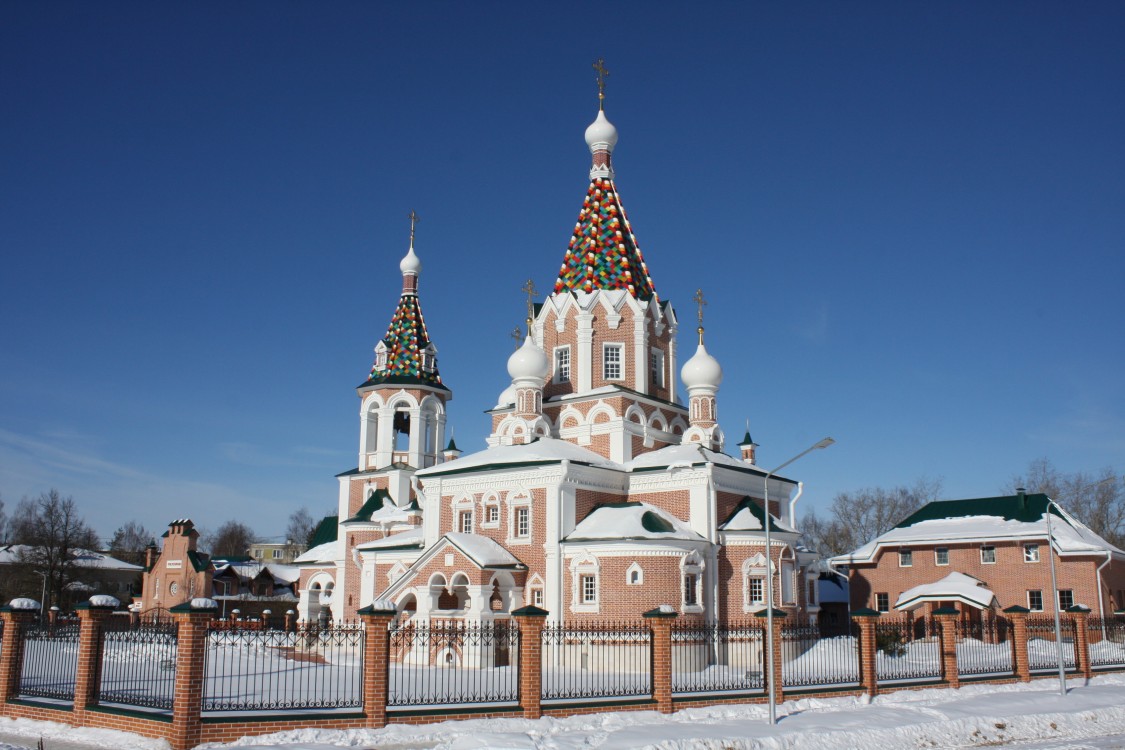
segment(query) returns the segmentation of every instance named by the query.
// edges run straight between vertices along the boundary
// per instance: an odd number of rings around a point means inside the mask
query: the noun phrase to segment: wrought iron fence
[[[546,625],[541,634],[542,656],[542,672],[541,695],[542,700],[604,698],[616,697],[625,698],[650,696],[652,691],[651,666],[652,631],[647,623],[598,624],[563,623]]]
[[[365,634],[361,625],[342,624],[327,628],[305,627],[293,632],[270,630],[208,630],[202,705],[203,711],[230,711],[361,707],[363,698],[362,683],[364,640]]]
[[[1108,619],[1097,617],[1089,617],[1087,621],[1088,644],[1090,664],[1091,668],[1098,668],[1121,667],[1125,666],[1125,622],[1118,618]]]
[[[674,623],[672,630],[672,693],[755,692],[763,690],[763,632],[759,623],[733,624],[735,623]]]
[[[1047,672],[1057,669],[1060,649],[1056,641],[1054,616],[1049,615],[1031,616],[1027,617],[1029,669],[1033,672]],[[1069,617],[1064,615],[1060,620],[1061,634],[1061,651],[1064,669],[1069,671],[1076,669],[1074,621]]]
[[[416,623],[406,621],[390,630],[390,659],[388,679],[388,706],[409,706],[519,702],[518,662],[520,637],[518,625],[510,621],[505,620],[489,623],[444,622]]]
[[[956,652],[958,672],[960,677],[1009,674],[1013,673],[1013,647],[1010,622],[1004,618],[994,617],[979,621],[956,621],[956,633],[957,637]]]
[[[782,669],[781,676],[783,687],[832,687],[858,684],[860,679],[857,645],[855,637],[841,636],[830,638],[821,638],[817,625],[797,623],[775,623],[781,630]]]
[[[913,621],[901,620],[878,620],[875,625],[876,652],[875,656],[876,678],[879,682],[897,682],[937,680],[941,678],[942,665],[939,628],[934,621],[921,618]]]
[[[73,700],[79,647],[79,622],[69,621],[52,624],[27,624],[23,629],[24,647],[23,662],[19,688],[19,695],[66,700]]]
[[[151,620],[134,627],[129,621],[106,623],[102,650],[101,675],[98,699],[103,703],[117,703],[168,710],[172,709],[177,656],[178,630],[176,623]]]

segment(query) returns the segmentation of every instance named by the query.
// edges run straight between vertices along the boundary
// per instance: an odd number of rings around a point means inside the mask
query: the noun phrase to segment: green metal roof
[[[367,500],[356,513],[356,515],[344,521],[345,523],[370,521],[372,514],[382,508],[386,502],[391,501],[390,496],[386,489],[378,488],[370,493]]]
[[[319,523],[309,542],[309,549],[338,539],[338,515],[325,516]]]
[[[1029,523],[1039,521],[1047,511],[1050,499],[1044,493],[1030,494],[971,499],[932,501],[900,522],[895,528],[904,528],[926,521],[976,516],[997,516],[1005,520]],[[1057,509],[1051,506],[1051,512],[1062,519]]]

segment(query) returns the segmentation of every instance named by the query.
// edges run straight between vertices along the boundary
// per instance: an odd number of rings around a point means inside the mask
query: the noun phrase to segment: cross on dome
[[[701,288],[699,288],[691,300],[697,303],[698,311],[698,326],[697,331],[699,335],[699,342],[702,343],[703,339],[704,328],[703,324],[704,314],[703,308],[708,304],[705,299]]]
[[[600,58],[593,64],[593,68],[598,72],[597,79],[598,87],[599,91],[598,95],[599,101],[599,110],[604,110],[605,87],[606,79],[609,75],[609,71],[604,66],[604,59]]]
[[[531,331],[531,326],[534,320],[534,297],[539,294],[535,287],[532,279],[528,279],[521,289],[527,296],[527,314],[526,323],[528,327],[528,335]]]

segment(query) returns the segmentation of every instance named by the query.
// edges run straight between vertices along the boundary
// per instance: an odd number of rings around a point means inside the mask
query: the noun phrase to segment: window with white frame
[[[981,564],[995,564],[996,560],[996,554],[995,547],[991,546],[982,546],[980,549]]]
[[[542,607],[544,603],[544,596],[542,588],[537,588],[533,590],[532,595],[533,605],[538,607]]]
[[[741,569],[743,584],[743,612],[752,612],[760,609],[766,603],[765,592],[765,584],[767,572],[767,562],[764,555],[759,553],[743,561]]]
[[[1025,544],[1023,548],[1024,563],[1038,563],[1040,560],[1039,544]]]
[[[641,585],[644,581],[644,577],[643,570],[638,563],[634,562],[629,567],[626,572],[626,581],[627,585]]]
[[[876,610],[880,612],[889,612],[889,595],[886,593],[876,593]]]
[[[500,512],[499,503],[493,502],[486,505],[485,510],[485,523],[490,526],[497,526],[499,523]]]
[[[749,600],[752,605],[761,605],[765,603],[765,589],[763,576],[752,576],[748,578]]]
[[[525,506],[515,508],[515,536],[518,538],[525,538],[530,537],[530,508]]]
[[[663,351],[657,348],[650,349],[650,380],[653,387],[664,387],[664,374],[665,370],[664,363],[664,355]]]
[[[510,542],[525,544],[530,542],[531,530],[531,518],[530,509],[531,497],[525,490],[514,491],[508,495],[509,510],[508,523],[508,538]]]
[[[472,510],[461,510],[459,513],[459,532],[468,534],[473,532],[473,514]]]
[[[703,563],[698,554],[693,552],[685,557],[681,562],[682,584],[682,604],[685,609],[699,610],[702,606],[700,591],[702,580]]]
[[[598,600],[597,595],[597,577],[593,574],[583,574],[579,576],[580,586],[580,602],[583,604],[596,604]]]
[[[935,550],[935,564],[939,566],[945,566],[949,565],[949,549],[946,547],[937,547]]]
[[[619,343],[608,343],[603,345],[603,379],[608,380],[620,380],[624,379],[623,361],[623,345]]]
[[[600,567],[596,558],[588,555],[572,559],[570,566],[570,570],[572,585],[572,607],[575,612],[590,613],[595,613],[599,611],[599,603]]]
[[[912,567],[912,550],[909,549],[899,550],[899,567]]]
[[[683,604],[686,606],[699,606],[698,591],[698,574],[690,573],[684,573],[683,582]]]
[[[1064,611],[1075,605],[1075,602],[1072,590],[1066,589],[1060,589],[1058,592],[1058,606],[1060,611]]]
[[[796,604],[796,591],[795,580],[796,576],[795,565],[793,561],[785,560],[781,562],[779,579],[782,599],[782,603],[788,605]]]
[[[571,379],[571,359],[569,346],[561,346],[554,349],[554,377],[553,379],[555,383],[568,383]]]
[[[1041,590],[1028,590],[1027,593],[1028,609],[1032,611],[1043,611],[1043,595]]]

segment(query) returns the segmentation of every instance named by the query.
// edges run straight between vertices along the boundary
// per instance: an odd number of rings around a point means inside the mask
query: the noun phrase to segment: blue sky
[[[335,501],[335,473],[356,465],[359,384],[396,303],[411,209],[417,210],[422,302],[445,381],[455,392],[449,416],[462,449],[481,449],[512,343],[507,334],[523,317],[522,281],[550,289],[584,195],[590,158],[581,135],[597,111],[592,60],[605,56],[610,74],[606,111],[621,133],[614,159],[618,185],[659,293],[690,323],[696,286],[706,290],[708,350],[725,366],[719,420],[734,443],[749,418],[763,466],[777,465],[827,434],[839,443],[791,468],[807,485],[803,507],[822,507],[839,491],[941,477],[949,497],[989,496],[1040,455],[1067,471],[1125,468],[1125,136],[1125,7],[1119,3],[793,3],[481,5],[294,3],[5,3],[0,8],[0,445],[0,495],[8,505],[53,486],[73,497],[100,533],[134,519],[154,530],[185,514],[210,529],[231,518],[247,521],[263,536],[282,534],[288,514],[304,504],[319,514]]]

